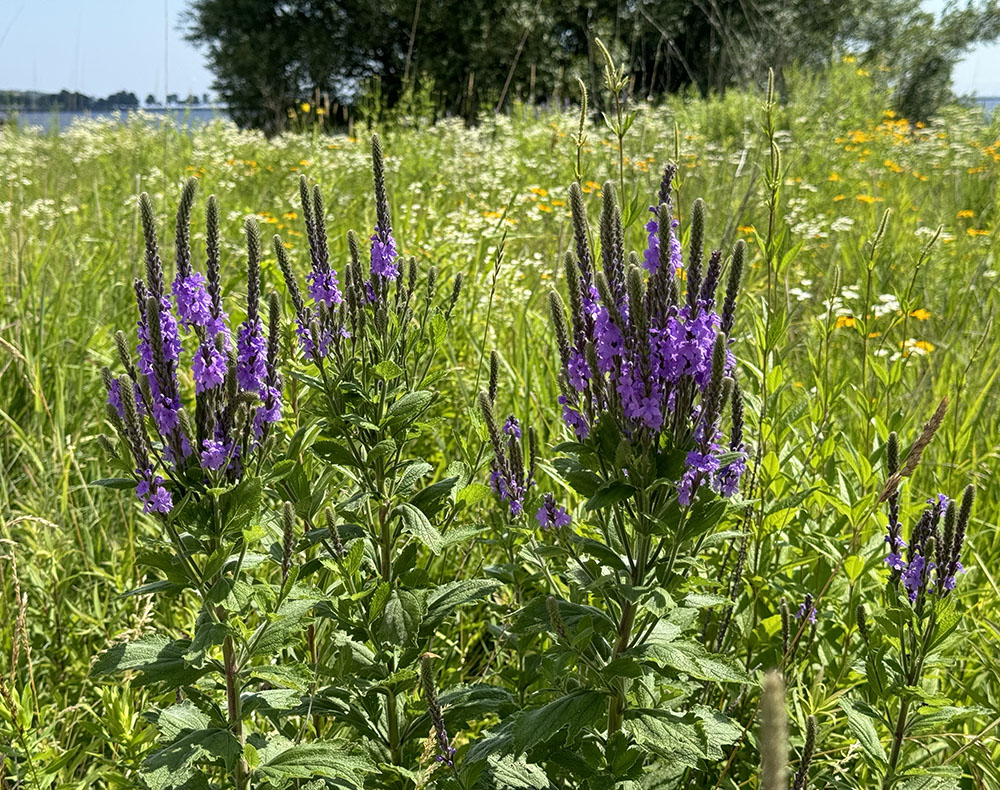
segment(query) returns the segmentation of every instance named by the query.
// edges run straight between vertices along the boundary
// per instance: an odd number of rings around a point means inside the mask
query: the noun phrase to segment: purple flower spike
[[[199,272],[195,272],[185,277],[178,276],[174,281],[172,287],[181,323],[187,328],[194,326],[205,327],[213,320],[211,299],[206,289],[204,276]]]
[[[378,226],[375,232],[370,238],[372,243],[371,250],[371,270],[373,275],[382,279],[395,279],[399,277],[400,271],[396,262],[398,255],[396,248],[396,243],[391,233],[384,233]]]
[[[522,436],[522,432],[518,420],[512,415],[510,415],[505,422],[503,426],[503,431],[507,436],[511,436],[521,440]]]
[[[902,575],[903,584],[907,591],[911,601],[915,601],[923,584],[924,572],[926,561],[924,557],[918,554],[909,563]]]
[[[155,512],[167,514],[172,508],[172,499],[170,494],[162,485],[163,481],[162,477],[153,475],[152,470],[148,468],[144,470],[136,470],[136,474],[141,478],[136,488],[136,495],[143,504],[143,512],[147,514]]]
[[[539,524],[542,529],[558,529],[567,526],[571,523],[572,519],[566,509],[556,504],[554,497],[551,493],[545,493],[542,505],[536,514],[536,518]]]
[[[645,227],[648,234],[648,238],[647,247],[644,253],[644,268],[651,273],[655,273],[659,267],[659,239],[658,234],[659,226],[658,221],[655,215],[657,210],[656,207],[650,207],[650,211],[654,213],[654,217],[648,221]]]
[[[214,342],[209,341],[202,344],[197,351],[192,362],[192,375],[195,382],[195,388],[197,393],[208,391],[222,384],[226,373],[226,355],[216,347]]]
[[[329,307],[339,304],[344,300],[339,287],[336,271],[331,270],[325,271],[312,270],[307,276],[309,295],[318,303],[322,303]]]
[[[813,597],[811,594],[807,594],[804,601],[801,604],[795,616],[798,619],[806,618],[809,623],[815,624],[817,620],[817,614],[815,606],[813,604]]]
[[[203,442],[203,450],[200,456],[200,463],[203,469],[211,471],[217,471],[225,466],[229,457],[231,448],[224,442],[212,439],[205,439]]]
[[[259,319],[242,323],[237,336],[237,381],[242,389],[249,392],[261,392],[266,372],[266,342],[261,324]]]
[[[114,409],[118,416],[124,419],[125,414],[121,396],[121,382],[117,379],[113,379],[110,383],[108,390],[107,401],[110,406]]]

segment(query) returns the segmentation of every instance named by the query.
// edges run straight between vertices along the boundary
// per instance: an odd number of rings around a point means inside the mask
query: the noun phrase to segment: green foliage
[[[201,506],[187,505],[177,518],[204,579],[193,585],[160,523],[140,515],[124,482],[132,469],[111,466],[96,437],[105,431],[98,366],[115,360],[112,329],[134,325],[134,305],[124,262],[139,260],[135,186],[175,199],[173,186],[193,171],[234,215],[223,222],[224,282],[237,286],[240,215],[253,212],[281,233],[299,277],[308,269],[292,167],[326,183],[331,262],[349,259],[345,228],[373,226],[366,144],[343,137],[288,136],[271,143],[221,124],[194,131],[86,124],[58,138],[6,128],[0,144],[11,185],[0,203],[2,341],[0,428],[0,787],[166,787],[192,775],[228,787],[242,758],[254,785],[479,788],[758,786],[759,670],[782,665],[787,691],[790,775],[803,759],[810,715],[818,722],[808,787],[871,788],[885,780],[902,699],[911,700],[894,786],[937,788],[998,784],[997,707],[995,486],[981,485],[957,588],[936,607],[933,634],[905,600],[885,599],[884,520],[875,507],[886,477],[880,461],[890,430],[904,436],[902,457],[941,396],[951,396],[948,414],[901,493],[901,517],[913,520],[933,493],[992,478],[998,435],[994,268],[998,129],[955,107],[921,128],[887,116],[892,94],[856,63],[839,63],[827,84],[791,70],[764,138],[759,95],[743,92],[640,109],[621,145],[592,128],[581,154],[583,201],[596,217],[597,180],[623,172],[631,195],[655,194],[659,163],[676,156],[683,166],[677,203],[684,235],[695,194],[707,201],[706,243],[730,248],[735,237],[748,240],[744,310],[735,331],[749,430],[760,439],[754,485],[723,509],[710,500],[685,534],[681,582],[629,585],[627,553],[603,540],[601,522],[636,500],[629,480],[601,469],[590,445],[563,441],[546,291],[563,277],[559,257],[571,236],[565,187],[574,177],[578,112],[492,119],[479,129],[395,130],[387,137],[389,184],[401,252],[417,258],[421,280],[411,303],[422,307],[430,264],[441,272],[429,313],[409,321],[407,351],[396,345],[395,317],[354,362],[323,378],[312,364],[297,363],[286,379],[286,419],[275,451],[240,492],[214,491],[236,529],[222,529],[227,546],[211,548]],[[498,348],[499,412],[517,411],[539,434],[538,484],[571,509],[575,527],[556,538],[510,520],[486,487],[486,442],[476,397],[488,384],[488,349]],[[433,725],[417,666],[431,652],[440,709],[456,752],[456,771],[434,762]],[[594,661],[619,626],[615,597],[632,600],[653,631],[613,661]],[[223,653],[229,636],[237,659],[244,744],[230,730]],[[906,683],[899,633],[912,627],[931,644],[920,679]],[[282,501],[296,510],[290,583],[282,583]],[[619,734],[606,739],[608,705],[627,687]],[[447,278],[460,271],[467,284],[449,319]],[[264,255],[264,289],[281,288],[276,253]],[[669,537],[676,513],[667,508],[648,533]],[[625,229],[628,250],[647,243],[639,219]],[[817,623],[794,616],[806,593],[814,595]],[[888,206],[894,210],[875,253],[868,247]],[[281,341],[286,356],[299,358],[293,326]],[[674,481],[679,462],[665,456],[660,475]],[[393,765],[389,720],[397,722],[398,765]],[[867,645],[859,634],[858,603],[866,606]],[[771,141],[779,147],[779,168],[771,174]]]

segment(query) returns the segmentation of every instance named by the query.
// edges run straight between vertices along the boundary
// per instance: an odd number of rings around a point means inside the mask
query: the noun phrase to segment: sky
[[[134,93],[142,100],[149,93],[161,99],[168,92],[184,97],[192,93],[199,96],[211,92],[212,77],[201,51],[185,41],[178,27],[182,13],[188,3],[184,0],[0,0],[0,89],[57,92],[64,88],[100,98],[123,89]],[[1000,97],[1000,43],[974,49],[954,70],[954,87],[958,93]],[[925,9],[939,11],[945,0],[924,0]]]

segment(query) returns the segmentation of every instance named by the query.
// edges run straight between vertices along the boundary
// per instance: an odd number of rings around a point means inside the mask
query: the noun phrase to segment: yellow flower
[[[875,331],[877,332],[872,332],[868,334],[868,339],[872,339],[880,337],[883,333]]]
[[[836,202],[846,199],[846,196],[843,194],[839,194],[832,199]]]
[[[983,236],[989,236],[991,231],[984,229],[976,229],[971,227],[967,229],[967,233],[970,237]]]
[[[915,318],[919,321],[923,321],[929,319],[932,314],[927,310],[923,308],[919,308],[909,313],[910,316]]]
[[[828,181],[834,182],[842,180],[839,174],[835,172],[831,172],[831,173],[828,178]]]
[[[551,202],[552,206],[557,207],[561,207],[566,205],[566,202],[563,200],[552,200]]]
[[[738,226],[737,230],[742,233],[747,234],[755,234],[755,228],[752,224],[747,226]]]
[[[836,323],[835,328],[854,327],[856,322],[854,318],[850,316],[838,316]]]
[[[908,357],[914,354],[921,356],[931,353],[935,349],[934,345],[927,341],[911,339],[900,342],[903,357]]]
[[[309,113],[311,109],[311,106],[309,102],[303,102],[300,106],[301,111],[304,113]]]
[[[870,76],[870,72],[867,70],[863,68],[857,68],[856,73],[860,76],[865,77]]]
[[[846,55],[841,59],[845,63],[855,63],[858,59],[852,55]]]
[[[970,218],[974,216],[974,211],[966,209],[960,210],[957,214],[957,218]]]
[[[903,168],[899,165],[890,159],[886,159],[884,162],[884,166],[892,171],[892,172],[897,173],[902,172]]]
[[[548,192],[546,189],[538,187],[532,187],[529,191],[541,197],[548,197]]]
[[[303,159],[299,161],[299,165],[304,166],[308,166],[310,165],[310,161],[305,159]]]
[[[286,212],[282,215],[283,219],[293,220],[298,218],[297,212],[290,211]]]
[[[862,202],[870,205],[876,202],[876,198],[872,196],[866,194],[856,195],[856,199],[860,202]]]
[[[596,191],[600,191],[601,187],[599,183],[592,181],[588,181],[584,184],[582,192],[588,193]]]
[[[317,107],[316,114],[319,116],[323,116],[327,113],[324,107]]]
[[[551,213],[553,209],[552,207],[546,204],[537,204],[537,209],[542,212]]]

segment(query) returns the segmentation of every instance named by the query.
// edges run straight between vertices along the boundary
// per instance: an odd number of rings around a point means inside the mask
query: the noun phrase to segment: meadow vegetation
[[[108,646],[156,633],[193,638],[203,596],[144,585],[164,579],[148,565],[161,546],[161,528],[136,503],[134,491],[93,484],[131,472],[113,468],[102,434],[112,435],[101,368],[123,373],[113,333],[121,328],[135,345],[135,277],[145,277],[141,192],[148,192],[171,278],[173,217],[187,179],[199,179],[191,239],[196,269],[204,269],[204,197],[217,196],[222,283],[234,329],[245,317],[247,218],[261,231],[261,315],[272,291],[281,297],[285,419],[276,429],[283,459],[263,470],[261,569],[251,581],[261,586],[247,629],[306,596],[292,591],[298,575],[324,592],[296,615],[300,632],[267,643],[276,659],[350,676],[344,645],[321,642],[343,628],[372,655],[413,640],[384,678],[342,684],[314,707],[295,707],[317,693],[312,676],[253,675],[265,696],[249,709],[256,728],[340,743],[365,728],[344,710],[370,712],[373,743],[390,718],[405,728],[338,771],[369,787],[605,787],[759,787],[758,710],[763,670],[783,667],[793,773],[804,751],[813,752],[810,786],[850,788],[884,786],[1000,788],[1000,639],[996,470],[1000,445],[997,220],[1000,209],[1000,120],[955,105],[916,125],[896,115],[871,74],[849,57],[823,75],[790,74],[781,100],[768,107],[762,90],[733,91],[712,99],[673,97],[638,112],[622,143],[602,124],[579,125],[579,113],[523,106],[475,125],[402,118],[381,133],[392,231],[403,259],[413,258],[421,277],[412,304],[421,306],[428,270],[436,266],[437,292],[415,316],[399,306],[378,326],[409,326],[412,344],[351,330],[372,366],[339,361],[329,376],[400,397],[433,391],[413,429],[348,401],[300,353],[282,260],[302,283],[312,264],[299,176],[322,186],[331,263],[348,289],[349,228],[366,237],[387,220],[372,196],[370,129],[332,136],[310,127],[269,140],[220,121],[193,130],[144,120],[80,122],[58,136],[4,126],[0,148],[0,787],[132,787],[168,724],[144,713],[181,702],[173,688],[103,676]],[[748,469],[739,493],[714,515],[660,612],[693,611],[683,626],[704,651],[649,687],[649,711],[685,701],[673,735],[614,707],[591,727],[589,639],[601,639],[601,610],[625,619],[611,595],[580,576],[614,560],[594,544],[584,564],[534,521],[536,507],[566,507],[576,532],[595,543],[598,514],[622,507],[622,488],[596,503],[567,459],[587,456],[562,420],[559,333],[552,329],[550,290],[567,297],[565,253],[576,250],[569,185],[576,180],[595,231],[608,192],[618,193],[626,251],[647,249],[647,222],[669,162],[676,163],[671,202],[682,247],[689,250],[695,198],[706,201],[705,249],[747,249],[727,374],[743,388]],[[959,502],[968,483],[977,490],[958,576],[918,668],[892,651],[907,653],[909,603],[883,597],[900,575],[886,563],[886,523],[895,507],[906,534],[941,491],[957,503],[930,505],[944,527],[962,518]],[[490,461],[514,445],[496,439],[491,410],[509,438],[508,413],[537,437],[535,506],[518,522],[489,489]],[[372,485],[420,541],[353,558],[343,552],[366,517],[343,507]],[[406,489],[347,470],[365,467],[336,454],[357,435],[364,455],[422,464],[423,484],[451,479],[412,508]],[[272,768],[264,746],[232,759],[208,752],[206,770],[281,786],[306,774]],[[546,737],[513,733],[514,753],[504,752],[504,720],[572,696],[580,728],[552,716],[521,719]],[[486,580],[452,611],[423,602],[417,626],[404,588],[437,590],[463,579]],[[918,465],[894,493],[891,434],[898,434],[897,467],[945,398],[948,406]],[[890,726],[912,709],[905,740],[879,719],[884,683],[893,691]],[[387,626],[354,605],[386,584],[377,606],[397,613]],[[623,667],[606,694],[623,704],[633,668]],[[391,450],[374,448],[381,419],[395,432]],[[281,546],[294,538],[297,570],[290,571]],[[220,602],[220,623],[241,607]],[[577,610],[549,601],[560,590]],[[705,741],[678,745],[681,730]],[[201,649],[222,656],[222,639]]]

